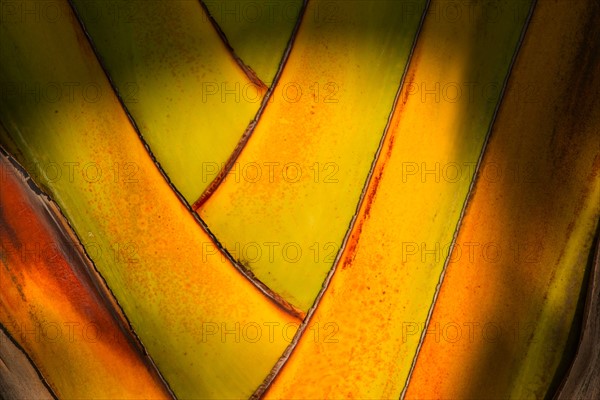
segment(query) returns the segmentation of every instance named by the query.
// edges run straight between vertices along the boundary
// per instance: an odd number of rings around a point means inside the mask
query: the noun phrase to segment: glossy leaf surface
[[[240,57],[241,61],[255,72],[258,77],[269,86],[275,76],[297,21],[300,15],[303,4],[303,0],[287,0],[283,1],[261,0],[203,0],[211,16],[220,28],[236,55]],[[329,2],[323,7],[314,9],[314,18],[334,18],[338,3]]]
[[[595,40],[592,45],[579,41],[582,36],[599,37],[600,29],[593,21],[598,20],[598,7],[590,9],[583,2],[571,3],[562,1],[554,3],[538,2],[522,49],[517,60],[481,166],[479,176],[456,241],[456,249],[448,266],[429,325],[430,330],[438,329],[437,334],[426,334],[406,398],[543,398],[554,381],[566,345],[580,293],[586,286],[583,280],[590,250],[600,215],[600,158],[599,153],[600,105],[596,94],[600,88],[600,71],[597,66],[600,41]],[[453,337],[459,327],[462,334],[460,338]],[[477,377],[472,384],[468,376]]]
[[[211,171],[225,163],[258,110],[265,91],[262,83],[251,80],[229,52],[197,0],[145,1],[112,0],[106,1],[72,0],[79,15],[109,75],[114,82],[125,105],[160,164],[175,186],[189,203],[193,203],[211,182]]]
[[[80,91],[76,98],[64,97],[54,102],[40,101],[21,93],[8,101],[4,96],[0,109],[0,118],[8,133],[1,137],[2,145],[10,141],[21,151],[16,156],[58,203],[131,322],[137,334],[176,395],[183,397],[237,397],[249,395],[261,382],[288,343],[280,332],[271,342],[266,334],[257,342],[236,340],[236,336],[221,336],[223,328],[234,329],[250,324],[276,323],[280,326],[296,321],[268,299],[223,257],[213,256],[218,250],[211,238],[171,189],[149,156],[118,102],[78,24],[33,21],[24,27],[13,24],[1,24],[0,44],[3,54],[0,73],[10,81],[25,85],[35,81],[47,86],[55,82],[76,82],[97,88],[100,97],[94,102]],[[53,175],[54,168],[60,168],[61,176]],[[237,376],[233,383],[226,377]]]
[[[157,370],[178,398],[547,398],[594,397],[598,372],[594,364],[596,288],[591,252],[600,214],[599,27],[600,6],[595,0],[501,0],[465,3],[447,0],[270,2],[266,1],[15,1],[3,4],[0,20],[0,147],[19,161],[44,193],[30,195],[55,211],[53,237],[69,237],[91,257],[85,271],[98,271],[115,298]],[[9,262],[0,273],[0,323],[6,323],[10,346],[0,349],[0,394],[11,399],[28,389],[13,383],[21,378],[39,386],[42,375],[57,393],[87,391],[82,397],[120,397],[102,394],[122,389],[153,390],[121,362],[110,377],[103,373],[128,354],[121,343],[106,343],[102,356],[83,345],[31,343],[12,327],[28,325],[41,314],[57,321],[77,315],[89,319],[113,297],[105,292],[98,301],[85,300],[72,284],[73,265],[66,256],[60,270],[15,259],[6,234]],[[24,232],[23,247],[29,250],[46,219],[10,211],[2,226]],[[40,301],[36,308],[18,296],[35,288]],[[121,377],[114,386],[99,382]],[[102,371],[90,377],[90,366]]]
[[[509,14],[497,23],[486,23],[480,19],[452,21],[438,19],[429,13],[425,20],[375,169],[349,240],[335,272],[312,317],[311,323],[333,324],[339,329],[334,341],[314,341],[307,331],[300,339],[296,348],[267,393],[267,398],[286,398],[298,396],[304,398],[398,398],[406,382],[419,341],[419,335],[407,335],[407,326],[423,322],[428,315],[444,263],[443,250],[451,244],[482,146],[491,123],[501,87],[525,24],[525,15],[517,21]],[[479,90],[470,96],[465,92],[458,98],[443,97],[442,86],[455,87],[466,82],[476,83]],[[498,92],[491,98],[480,89],[490,82],[497,84]],[[432,7],[442,7],[445,1],[433,1]],[[507,1],[502,4],[508,8],[515,2]]]
[[[110,294],[77,244],[75,237],[65,234],[68,228],[62,216],[58,214],[55,205],[30,188],[33,184],[1,154],[0,159],[1,186],[0,239],[2,254],[0,305],[0,322],[27,352],[56,395],[62,398],[87,398],[96,397],[117,398],[171,398],[166,387],[136,342]]]
[[[309,4],[286,67],[260,120],[239,158],[222,183],[200,208],[199,213],[222,243],[264,283],[305,312],[313,303],[327,273],[332,266],[350,223],[386,125],[396,92],[400,84],[425,3],[419,0],[408,12],[404,3],[393,1],[335,1],[339,11],[335,20],[312,18],[318,7],[323,7],[325,2],[315,1]]]

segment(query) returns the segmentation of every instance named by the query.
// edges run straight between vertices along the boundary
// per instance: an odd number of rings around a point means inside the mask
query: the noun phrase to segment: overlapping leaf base
[[[600,4],[593,0],[455,2],[450,0],[170,1],[19,0],[2,3],[0,22],[0,396],[4,398],[409,398],[564,398],[597,396],[597,309],[600,196],[600,24]]]

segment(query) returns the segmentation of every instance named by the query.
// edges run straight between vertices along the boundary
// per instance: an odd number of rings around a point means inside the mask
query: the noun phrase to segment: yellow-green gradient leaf
[[[147,0],[142,1],[114,0],[101,1],[73,0],[74,5],[110,77],[118,89],[120,96],[159,163],[175,186],[189,203],[193,203],[211,182],[206,178],[207,172],[225,163],[259,108],[265,91],[262,84],[252,82],[235,60],[221,39],[198,0],[177,0],[169,1]]]
[[[339,263],[310,320],[313,325],[333,324],[336,328],[336,336],[316,341],[306,330],[267,393],[266,398],[400,398],[419,342],[419,335],[407,336],[404,330],[408,323],[425,321],[431,306],[444,262],[443,252],[451,243],[485,138],[492,120],[498,97],[523,30],[530,2],[501,1],[501,6],[508,12],[495,21],[485,20],[481,13],[456,19],[440,18],[432,11],[449,5],[445,0],[434,0],[426,17],[375,168],[349,239]],[[525,6],[522,18],[515,19],[513,13]],[[496,93],[485,92],[483,88],[494,84]],[[470,84],[473,88],[471,96],[464,84]]]
[[[273,81],[301,11],[303,4],[303,0],[285,0],[281,1],[265,0],[203,0],[212,18],[222,31],[236,55],[240,57],[242,62],[253,70],[260,79],[268,85]],[[319,17],[318,12],[323,13],[326,18],[332,18],[336,11],[337,3],[330,2],[324,7],[314,9],[315,17]]]
[[[572,325],[581,290],[586,287],[583,277],[600,212],[600,102],[597,95],[600,85],[598,62],[600,51],[600,6],[594,1],[539,1],[517,60],[477,178],[474,194],[469,204],[456,241],[456,250],[448,267],[428,329],[436,334],[426,334],[407,393],[407,398],[547,398],[558,370]]]
[[[312,305],[334,260],[351,221],[386,125],[408,58],[426,1],[403,2],[391,1],[344,1],[333,2],[339,11],[333,20],[316,12],[331,2],[318,1],[310,2],[285,68],[261,118],[242,153],[222,183],[199,210],[200,215],[227,249],[252,271],[256,277],[297,307],[305,311]]]
[[[171,398],[168,390],[127,328],[126,322],[115,306],[114,301],[95,272],[66,223],[55,206],[27,185],[34,185],[14,167],[4,155],[0,153],[0,267],[0,322],[28,354],[57,396],[61,398]]]
[[[0,137],[2,144],[12,140],[19,151],[15,156],[59,205],[126,314],[140,339],[177,396],[183,398],[237,398],[247,396],[260,384],[289,342],[281,331],[295,321],[268,299],[224,258],[216,258],[213,241],[167,183],[146,151],[114,94],[79,26],[69,16],[62,23],[28,20],[13,24],[3,21],[0,25],[0,75],[18,88],[0,97],[0,119],[9,133]],[[73,95],[52,100],[48,95],[69,85],[73,86]],[[263,329],[257,340],[252,326]],[[269,335],[269,324],[274,324],[275,334]],[[293,326],[284,333],[292,334]]]

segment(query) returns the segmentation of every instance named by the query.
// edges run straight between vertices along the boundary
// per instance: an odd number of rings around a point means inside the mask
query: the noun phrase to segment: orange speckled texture
[[[425,337],[407,393],[406,399],[456,398],[543,398],[551,383],[567,339],[581,287],[587,259],[600,212],[600,105],[597,94],[600,84],[598,62],[600,30],[597,24],[600,8],[596,2],[540,1],[537,5],[525,40],[515,65],[481,168],[481,172],[457,239],[462,254],[456,253],[448,268],[430,324],[430,329],[441,327],[441,335],[430,334]]]
[[[112,313],[116,312],[97,290],[94,284],[103,285],[102,281],[93,282],[88,269],[93,267],[80,256],[78,245],[72,242],[54,219],[62,216],[53,215],[45,205],[46,200],[40,197],[28,187],[24,177],[2,156],[0,160],[0,203],[0,241],[2,245],[2,267],[0,271],[0,321],[30,356],[57,396],[64,398],[117,398],[170,398],[168,392],[148,360],[134,343],[131,334],[123,330]]]
[[[310,323],[333,323],[338,329],[333,341],[313,341],[310,335],[304,335],[266,394],[266,398],[399,398],[417,350],[419,336],[407,330],[426,319],[445,260],[441,251],[432,251],[436,245],[444,246],[451,242],[472,177],[465,168],[456,182],[429,175],[408,175],[406,166],[427,162],[429,171],[436,165],[476,163],[491,121],[495,104],[479,94],[471,99],[465,96],[454,102],[438,100],[430,94],[424,102],[420,92],[410,91],[425,81],[431,88],[435,82],[501,81],[507,73],[511,58],[515,51],[524,22],[506,15],[497,23],[463,19],[453,22],[428,14],[418,38],[405,81],[371,180],[351,235],[334,274],[315,311]],[[410,252],[408,246],[423,246],[427,248],[416,253]],[[444,1],[434,1],[430,7],[447,5]],[[512,3],[506,0],[502,5],[512,10]],[[497,58],[490,58],[491,48]],[[493,47],[499,41],[503,46]]]
[[[270,341],[265,323],[287,324],[299,322],[266,297],[219,252],[211,238],[169,185],[144,147],[89,46],[78,23],[53,24],[47,21],[25,21],[26,29],[17,24],[1,24],[0,46],[12,62],[0,62],[0,73],[12,82],[73,82],[94,83],[101,94],[95,102],[78,95],[72,99],[65,96],[54,102],[36,102],[26,95],[17,95],[0,109],[0,119],[7,132],[0,134],[0,142],[8,148],[18,147],[21,152],[14,154],[60,207],[127,316],[140,339],[177,396],[224,398],[249,396],[263,380],[289,343],[280,332]],[[244,326],[257,323],[264,330],[259,341],[238,339]],[[51,179],[53,175],[44,173],[49,162],[61,167],[63,173],[60,179]],[[65,163],[78,163],[71,178]],[[219,328],[216,334],[205,336],[213,323]],[[222,328],[233,329],[239,334],[226,336]],[[64,54],[65,63],[56,61],[56,54]],[[101,177],[96,175],[96,169],[102,171]]]

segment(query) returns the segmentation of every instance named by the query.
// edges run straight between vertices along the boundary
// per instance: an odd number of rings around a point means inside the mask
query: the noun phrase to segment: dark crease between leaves
[[[325,294],[341,260],[342,255],[352,236],[356,225],[359,213],[367,196],[371,183],[375,178],[373,177],[384,145],[396,106],[400,101],[401,93],[409,67],[413,59],[414,52],[431,0],[427,0],[425,5],[415,34],[411,45],[411,49],[404,68],[393,103],[390,110],[383,133],[372,161],[371,166],[362,190],[353,215],[331,268],[324,281],[321,289],[297,331],[292,341],[264,381],[256,390],[250,399],[258,399],[262,398],[287,362],[295,349],[300,339],[306,330],[322,299]],[[391,147],[385,154],[389,157]],[[346,267],[342,265],[342,269]]]
[[[75,271],[73,273],[84,272],[80,278],[89,282],[95,291],[99,295],[112,318],[116,322],[119,329],[130,344],[145,357],[143,358],[150,370],[158,379],[172,398],[176,398],[168,383],[140,339],[119,302],[103,277],[97,269],[95,265],[74,229],[58,205],[53,201],[49,195],[42,190],[18,161],[13,157],[0,145],[0,155],[8,161],[14,169],[16,174],[27,183],[39,200],[47,217],[54,222],[61,235],[59,239],[62,246],[67,240],[76,245],[77,250],[75,254],[84,267],[82,271]]]
[[[278,84],[290,54],[298,32],[302,23],[309,0],[304,0],[297,21],[287,45],[276,73],[273,82],[266,92],[254,119],[249,124],[238,143],[223,167],[201,195],[192,206],[193,211],[198,211],[201,207],[210,197],[224,180],[229,173],[245,147],[261,117],[274,91]]]
[[[78,13],[71,0],[68,0],[72,10],[76,17],[79,25],[86,37],[94,53],[96,59],[109,83],[122,109],[126,115],[143,146],[149,156],[171,189],[195,220],[209,236],[219,251],[221,251],[236,270],[252,283],[265,296],[280,308],[296,318],[303,319],[304,313],[288,302],[255,277],[250,271],[235,260],[210,230],[207,225],[190,206],[183,196],[171,181],[169,177],[153,153],[143,136],[135,120],[127,108],[103,62],[89,33],[85,28]]]
[[[462,223],[470,202],[475,192],[478,179],[480,175],[479,172],[493,129],[494,124],[503,100],[510,77],[511,73],[525,37],[528,28],[537,2],[537,0],[533,0],[531,4],[529,12],[521,32],[519,39],[503,82],[502,88],[490,123],[485,138],[474,172],[473,178],[471,181],[451,242],[435,291],[425,322],[425,327],[422,331],[404,386],[400,396],[401,400],[405,398],[408,387],[422,346],[430,323],[451,257]]]

